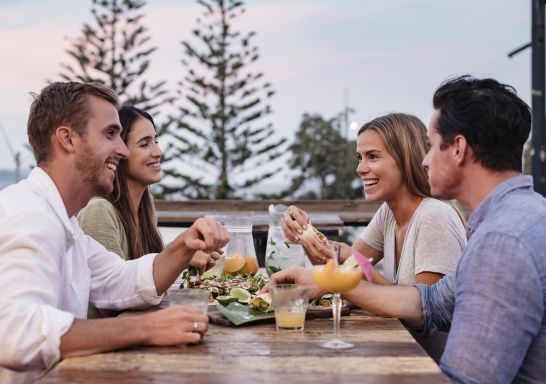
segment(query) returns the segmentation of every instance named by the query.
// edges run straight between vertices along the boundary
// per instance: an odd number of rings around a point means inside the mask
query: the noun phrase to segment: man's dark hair
[[[441,149],[445,149],[452,143],[455,136],[460,135],[464,136],[474,152],[474,156],[479,163],[488,169],[501,171],[512,170],[522,172],[522,157],[523,147],[529,135],[531,127],[531,115],[529,106],[518,97],[514,88],[492,79],[475,79],[467,75],[447,80],[439,87],[433,97],[433,107],[440,112],[436,128],[442,138]]]

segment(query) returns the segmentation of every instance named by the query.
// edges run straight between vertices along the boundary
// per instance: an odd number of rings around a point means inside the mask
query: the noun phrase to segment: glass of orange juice
[[[277,331],[283,331],[302,332],[304,329],[306,310],[308,306],[309,296],[309,291],[307,287],[295,284],[281,284],[272,287],[271,291],[272,307],[275,313],[276,327]]]
[[[332,250],[334,258],[328,260],[327,264],[314,266],[312,272],[313,279],[318,286],[322,289],[333,294],[332,304],[334,327],[334,339],[328,341],[320,345],[324,348],[333,349],[346,349],[351,348],[355,346],[340,339],[340,324],[342,300],[339,294],[348,291],[356,287],[359,283],[362,277],[361,271],[353,266],[349,267],[343,267],[338,264],[337,250]]]

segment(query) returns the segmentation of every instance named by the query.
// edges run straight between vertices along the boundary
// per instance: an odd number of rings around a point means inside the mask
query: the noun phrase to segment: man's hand
[[[138,345],[166,346],[184,344],[192,344],[200,342],[208,327],[208,317],[198,308],[178,306],[173,306],[165,309],[140,315],[134,315],[120,316],[113,318],[96,319],[88,320],[75,319],[68,331],[61,337],[60,352],[62,358],[74,356],[81,356]]]
[[[197,251],[201,250],[207,252],[218,252],[222,247],[226,245],[229,240],[229,234],[222,224],[210,217],[197,219],[191,227],[178,236],[188,248]]]
[[[143,315],[142,319],[142,323],[145,328],[144,333],[145,337],[144,341],[144,345],[162,346],[197,343],[201,340],[208,328],[208,317],[198,308],[180,306],[176,305],[165,309]]]
[[[208,254],[215,252],[219,253],[221,248],[225,246],[229,240],[229,235],[226,229],[217,221],[210,217],[197,219],[191,227],[179,235],[161,252],[155,257],[153,265],[153,275],[157,293],[161,294],[165,292],[175,280],[189,264],[196,251],[202,251]]]
[[[323,291],[315,284],[311,274],[308,270],[301,266],[291,266],[291,267],[276,273],[271,276],[270,281],[262,290],[262,292],[268,292],[272,286],[274,286],[278,284],[291,283],[307,286],[309,289],[309,299],[312,300],[321,297],[325,292]]]
[[[195,267],[198,271],[199,275],[202,275],[205,271],[210,269],[216,265],[217,260],[219,260],[221,256],[219,252],[213,252],[207,253],[203,251],[197,251],[192,258],[189,265]]]

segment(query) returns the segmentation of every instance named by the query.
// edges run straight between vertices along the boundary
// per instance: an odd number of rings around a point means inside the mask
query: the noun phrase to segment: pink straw
[[[371,258],[369,259],[367,258],[354,248],[351,248],[351,252],[360,268],[362,272],[365,276],[368,281],[372,283],[372,269]]]

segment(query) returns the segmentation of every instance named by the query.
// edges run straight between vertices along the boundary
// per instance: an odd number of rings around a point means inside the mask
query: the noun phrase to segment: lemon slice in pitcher
[[[226,258],[224,261],[224,265],[223,272],[225,274],[233,274],[237,272],[243,268],[245,264],[245,260],[242,256],[238,255],[235,256],[230,258]]]

